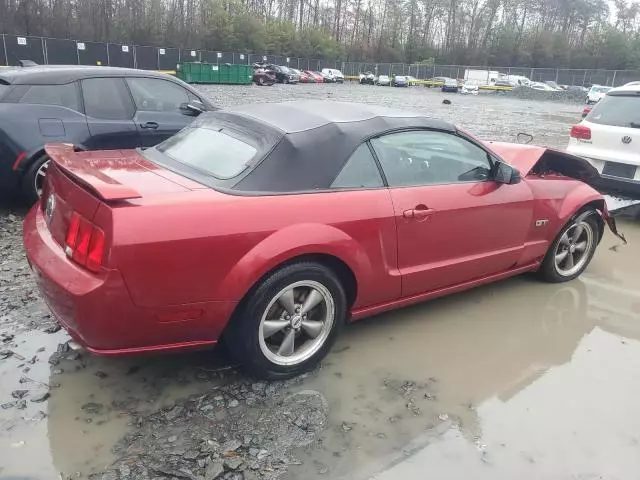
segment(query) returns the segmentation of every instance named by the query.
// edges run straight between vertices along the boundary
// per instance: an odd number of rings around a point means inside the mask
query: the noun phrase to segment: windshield
[[[586,118],[586,120],[593,123],[613,126],[624,127],[640,128],[640,97],[634,96],[622,96],[609,94],[599,101]]]
[[[218,179],[229,179],[237,176],[245,170],[258,151],[255,147],[235,137],[229,130],[224,128],[216,129],[201,127],[187,127],[155,147],[156,150],[176,161]]]
[[[595,93],[605,93],[612,89],[610,88],[612,87],[595,87],[595,86],[591,88],[591,91]]]

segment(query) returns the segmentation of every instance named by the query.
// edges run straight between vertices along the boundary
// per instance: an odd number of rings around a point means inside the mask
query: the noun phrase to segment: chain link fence
[[[317,71],[328,68],[341,70],[345,76],[354,76],[366,72],[390,75],[409,75],[419,79],[438,77],[464,78],[467,69],[499,72],[506,75],[521,75],[538,82],[553,81],[561,85],[590,86],[594,84],[616,86],[640,79],[640,71],[626,70],[561,69],[543,68],[451,65],[435,65],[388,63],[344,62],[281,56],[165,47],[142,46],[99,42],[84,42],[72,40],[2,34],[0,48],[0,65],[18,65],[20,60],[30,60],[40,64],[104,65],[155,70],[175,70],[178,63],[192,61],[212,63],[249,64],[264,62],[287,66],[301,70]]]

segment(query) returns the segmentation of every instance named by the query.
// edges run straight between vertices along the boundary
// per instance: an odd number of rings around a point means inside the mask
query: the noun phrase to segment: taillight
[[[591,107],[589,106],[585,106],[582,113],[582,118],[585,118],[591,111]]]
[[[591,129],[585,125],[577,124],[571,128],[570,136],[577,139],[582,140],[591,140]]]
[[[94,272],[99,272],[103,261],[105,249],[105,237],[104,232],[76,212],[72,212],[65,240],[65,252],[67,256],[77,263]]]

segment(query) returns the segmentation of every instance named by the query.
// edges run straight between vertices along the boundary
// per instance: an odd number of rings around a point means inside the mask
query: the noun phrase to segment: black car
[[[121,149],[152,146],[171,136],[187,125],[202,111],[216,109],[206,98],[187,84],[174,77],[162,73],[122,68],[86,66],[38,66],[37,67],[0,69],[0,192],[12,194],[20,193],[32,203],[39,197],[49,160],[43,150],[46,143],[70,143],[80,150]]]
[[[269,69],[275,72],[277,83],[298,83],[299,79],[298,75],[295,74],[292,70],[285,66],[275,65],[268,65]]]

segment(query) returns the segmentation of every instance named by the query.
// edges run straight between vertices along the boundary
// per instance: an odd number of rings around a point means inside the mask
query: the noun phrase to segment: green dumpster
[[[195,62],[185,62],[178,65],[177,72],[177,77],[189,83],[216,84],[251,84],[252,80],[253,70],[251,66],[238,64],[214,64]]]

